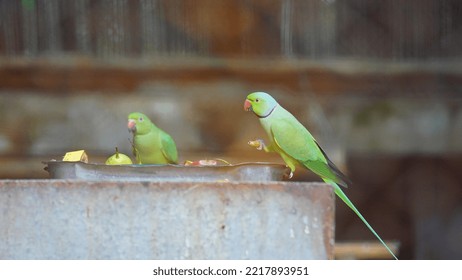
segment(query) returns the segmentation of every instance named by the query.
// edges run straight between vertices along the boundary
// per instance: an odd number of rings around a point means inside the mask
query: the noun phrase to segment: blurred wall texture
[[[309,128],[330,156],[352,179],[354,185],[346,191],[382,237],[401,241],[401,258],[432,259],[462,259],[462,2],[455,0],[395,0],[379,1],[357,0],[274,0],[264,1],[242,0],[113,0],[82,0],[68,1],[23,0],[0,2],[0,178],[48,178],[41,161],[60,157],[68,150],[87,149],[91,161],[100,161],[111,154],[115,146],[125,153],[130,154],[126,117],[132,111],[143,111],[176,139],[181,160],[220,156],[231,161],[281,161],[277,156],[259,153],[247,146],[247,140],[265,137],[256,118],[241,108],[248,92],[263,90],[271,93]],[[374,240],[373,236],[345,206],[337,204],[337,240]],[[317,180],[310,174],[301,172],[295,180]]]

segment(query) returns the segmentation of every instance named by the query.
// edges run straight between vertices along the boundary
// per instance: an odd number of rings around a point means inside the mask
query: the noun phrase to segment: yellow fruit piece
[[[63,160],[63,161],[74,162],[82,161],[83,162],[88,163],[88,157],[85,151],[86,150],[77,150],[79,151],[74,151],[68,152],[64,155]]]

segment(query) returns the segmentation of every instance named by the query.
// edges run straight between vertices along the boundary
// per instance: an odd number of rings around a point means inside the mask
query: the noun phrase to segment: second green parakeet
[[[136,158],[136,164],[178,164],[178,154],[176,145],[171,136],[161,129],[156,126],[145,114],[138,112],[133,112],[128,115],[128,130],[133,133],[133,152]]]
[[[291,176],[298,166],[308,169],[318,175],[327,183],[333,186],[336,195],[344,201],[357,215],[385,247],[395,259],[397,259],[391,250],[370,225],[342,190],[340,186],[346,187],[349,181],[336,166],[332,163],[311,134],[293,115],[277,103],[275,99],[267,93],[261,92],[256,92],[248,95],[244,104],[244,109],[255,113],[271,141],[270,145],[266,146],[262,140],[252,141],[248,143],[267,152],[277,152],[292,171]]]

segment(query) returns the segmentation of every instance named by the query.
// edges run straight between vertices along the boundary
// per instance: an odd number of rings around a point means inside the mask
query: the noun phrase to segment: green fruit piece
[[[129,164],[133,164],[131,158],[126,155],[122,153],[119,153],[117,146],[116,149],[115,147],[116,153],[108,158],[105,163],[107,165],[118,165]]]

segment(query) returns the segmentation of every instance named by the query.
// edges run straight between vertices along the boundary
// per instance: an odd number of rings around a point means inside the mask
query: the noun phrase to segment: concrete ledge
[[[180,182],[130,182],[63,180],[1,180],[0,185],[0,259],[332,259],[334,243],[334,195],[330,186],[320,183],[282,182],[253,183],[221,182],[196,183]]]

